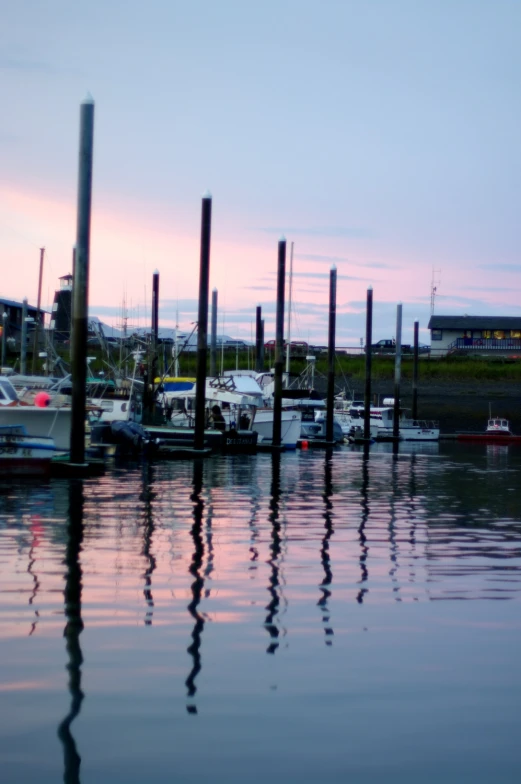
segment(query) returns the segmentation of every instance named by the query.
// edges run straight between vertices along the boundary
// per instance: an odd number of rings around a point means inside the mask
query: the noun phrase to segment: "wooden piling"
[[[393,437],[397,442],[399,439],[400,411],[400,394],[401,372],[401,358],[402,350],[401,346],[402,340],[402,305],[400,302],[397,306],[396,327],[396,341],[395,364],[394,391],[393,433]]]
[[[80,114],[79,170],[78,183],[77,228],[74,271],[72,317],[72,410],[70,458],[72,463],[83,464],[85,455],[86,380],[87,372],[88,294],[92,181],[94,124],[94,102],[90,96],[81,104]]]
[[[211,228],[212,198],[208,192],[202,199],[200,262],[197,353],[196,378],[194,448],[200,450],[204,448],[204,435],[206,414],[205,409],[206,381],[207,349],[208,314],[210,252]]]
[[[418,380],[419,358],[419,323],[417,319],[414,322],[413,365],[412,396],[412,417],[414,421],[418,418]]]
[[[283,365],[283,340],[284,318],[285,276],[286,246],[286,241],[283,237],[279,240],[278,247],[277,297],[276,308],[276,333],[275,352],[274,375],[274,416],[272,444],[276,447],[281,446],[282,387]]]
[[[365,379],[364,402],[364,438],[367,442],[370,438],[370,419],[371,397],[371,375],[372,353],[372,325],[373,303],[373,290],[370,286],[367,291],[366,314],[365,362]]]
[[[328,348],[328,371],[326,421],[326,441],[332,443],[334,440],[333,432],[334,418],[334,396],[335,374],[335,346],[336,324],[336,305],[337,271],[334,264],[330,271],[329,317]]]

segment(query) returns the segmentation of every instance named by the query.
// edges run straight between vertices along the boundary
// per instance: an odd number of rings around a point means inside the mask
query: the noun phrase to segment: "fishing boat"
[[[57,454],[54,439],[50,437],[29,435],[24,425],[5,425],[0,427],[0,477],[7,476],[46,476],[50,474],[51,460]]]
[[[438,422],[411,418],[406,409],[400,409],[399,424],[399,441],[438,441],[440,433]],[[376,425],[374,432],[377,441],[394,440],[394,404],[391,399],[384,399],[384,405],[380,407],[370,407],[370,425]]]
[[[407,409],[401,408],[399,419],[399,433],[398,440],[403,441],[438,441],[440,433],[438,421],[415,419],[410,417]],[[371,440],[386,441],[394,440],[394,398],[384,398],[382,406],[371,406],[369,422]],[[347,407],[342,426],[345,433],[347,429],[347,437],[350,442],[360,438],[363,431],[364,421],[364,403],[360,401],[354,401]],[[338,418],[340,409],[336,408],[335,414]]]
[[[504,444],[521,443],[521,435],[514,435],[510,429],[510,425],[508,420],[504,418],[493,417],[488,420],[486,430],[481,433],[457,433],[457,440],[460,441],[486,443]]]
[[[261,387],[249,374],[236,373],[207,379],[205,396],[207,408],[209,429],[208,438],[213,441],[211,431],[215,429],[212,414],[212,408],[217,405],[223,418],[225,431],[253,431],[256,435],[258,444],[268,446],[272,443],[274,415],[273,408],[266,405]],[[195,379],[177,378],[172,380],[168,388],[161,390],[158,403],[163,406],[168,428],[189,429],[195,427]],[[285,449],[295,449],[300,436],[302,415],[300,411],[282,410],[281,417],[281,443]],[[237,440],[235,435],[232,441]]]
[[[49,437],[54,440],[55,448],[60,451],[68,451],[70,447],[70,439],[72,416],[72,410],[70,405],[54,405],[52,399],[44,393],[47,404],[43,405],[29,405],[20,400],[15,388],[6,376],[0,376],[0,427],[24,426],[28,434],[37,437]]]

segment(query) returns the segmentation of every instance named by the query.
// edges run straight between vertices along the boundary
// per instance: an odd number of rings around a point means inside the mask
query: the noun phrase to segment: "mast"
[[[32,367],[32,373],[35,374],[36,364],[36,357],[38,345],[39,332],[41,316],[40,310],[41,304],[41,293],[42,285],[43,267],[45,248],[40,248],[39,280],[38,284],[37,303],[37,313],[35,325],[33,350]]]

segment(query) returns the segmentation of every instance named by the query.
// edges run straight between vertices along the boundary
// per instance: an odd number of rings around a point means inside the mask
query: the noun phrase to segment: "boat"
[[[24,425],[5,425],[0,427],[0,476],[49,476],[51,467],[51,460],[57,453],[53,437],[29,435]]]
[[[211,408],[218,405],[225,424],[225,431],[236,431],[240,433],[251,430],[256,433],[257,445],[268,446],[272,444],[274,413],[272,407],[266,405],[261,387],[250,374],[236,373],[207,379],[205,394],[209,424],[214,425]],[[195,379],[176,378],[172,379],[168,389],[161,390],[159,400],[164,410],[168,428],[186,429],[195,427]],[[281,410],[281,445],[287,449],[295,449],[300,436],[302,415],[299,411]]]
[[[438,441],[440,433],[439,424],[431,420],[414,419],[409,416],[407,409],[400,409],[399,426],[399,441]],[[370,426],[375,425],[376,429],[371,431],[377,441],[394,440],[394,402],[388,398],[383,401],[384,405],[380,407],[370,407]]]
[[[408,409],[401,408],[399,422],[399,441],[438,441],[440,433],[438,421],[415,419],[409,416]],[[382,406],[371,406],[369,419],[370,439],[378,441],[385,441],[394,440],[394,398],[384,398]],[[364,420],[364,413],[365,409],[363,401],[353,401],[349,404],[339,401],[342,408],[338,407],[335,411],[335,416],[340,419],[339,414],[343,411],[342,426],[347,438],[351,443],[363,440]]]
[[[35,437],[51,437],[54,441],[55,449],[59,451],[68,451],[70,447],[72,412],[70,405],[53,405],[54,401],[42,391],[45,400],[49,405],[29,405],[20,400],[18,394],[7,376],[0,376],[0,427],[23,426],[28,434]]]
[[[335,397],[334,406],[334,417],[339,423],[342,429],[345,438],[348,438],[352,433],[352,428],[360,425],[360,419],[363,419],[363,413],[365,406],[364,401],[353,398],[350,400],[346,399],[345,392]]]
[[[521,443],[521,435],[517,435],[511,432],[509,421],[507,419],[498,417],[492,417],[488,420],[486,430],[481,433],[458,433],[456,437],[458,441],[487,443],[504,444]]]

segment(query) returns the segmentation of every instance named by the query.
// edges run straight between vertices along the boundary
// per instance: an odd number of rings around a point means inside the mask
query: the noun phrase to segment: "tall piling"
[[[365,349],[365,377],[364,400],[364,439],[369,440],[370,436],[370,419],[371,397],[371,377],[372,355],[372,328],[373,306],[373,290],[370,286],[367,291],[366,310],[366,326]]]
[[[400,411],[400,395],[401,373],[401,358],[402,350],[401,346],[402,340],[402,305],[400,302],[397,306],[396,327],[396,342],[395,365],[394,390],[393,434],[393,438],[397,441],[399,437]]]
[[[326,442],[333,442],[334,408],[335,365],[336,314],[336,304],[337,272],[336,267],[334,264],[330,271],[329,315],[328,346],[328,371],[327,394],[326,425]]]
[[[419,324],[418,320],[414,320],[413,363],[412,397],[412,417],[414,420],[418,418],[418,381],[419,359]]]
[[[290,254],[289,290],[287,326],[286,355],[286,385],[289,385],[291,350],[291,320],[292,298],[293,272],[293,261],[294,243],[291,241]]]
[[[6,341],[7,335],[6,335],[8,316],[7,312],[4,310],[2,314],[2,339],[1,362],[1,366],[4,367],[6,362]]]
[[[211,323],[210,359],[210,376],[213,377],[217,376],[217,329],[218,307],[218,292],[215,287],[212,292]]]
[[[264,371],[265,353],[265,322],[263,318],[260,325],[261,333],[260,359],[260,372]]]
[[[263,345],[262,334],[262,309],[259,304],[256,308],[256,350],[255,369],[257,373],[261,373],[263,369],[262,362],[262,349]]]
[[[274,375],[274,411],[273,434],[272,444],[277,447],[281,445],[282,390],[283,364],[283,340],[284,318],[285,276],[286,246],[286,241],[283,236],[279,241],[278,246],[277,294],[276,309],[276,333],[275,352]]]
[[[22,307],[21,341],[20,348],[20,374],[25,375],[27,371],[26,363],[27,351],[27,347],[28,305],[28,299],[24,297]]]
[[[150,373],[149,381],[150,389],[150,393],[148,397],[149,410],[152,422],[154,421],[155,411],[155,380],[158,374],[158,366],[159,312],[159,272],[156,268],[153,273],[152,288],[151,328],[150,363],[149,361]]]
[[[204,446],[206,377],[207,353],[208,309],[211,226],[212,196],[207,192],[202,199],[200,262],[197,354],[196,371],[195,420],[194,448],[201,451]]]
[[[72,353],[71,357],[72,383],[72,403],[70,457],[71,463],[84,464],[85,452],[86,384],[87,370],[88,298],[92,184],[94,125],[94,102],[89,95],[80,108],[79,172],[78,179],[77,226],[74,270],[72,316]]]

